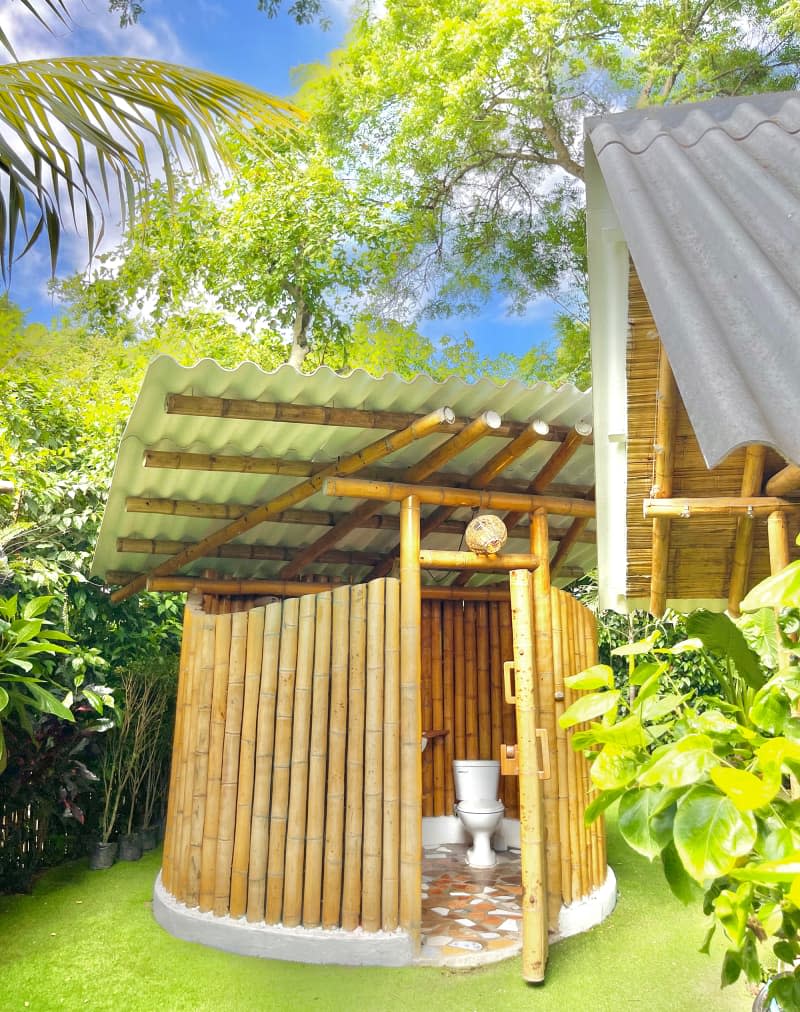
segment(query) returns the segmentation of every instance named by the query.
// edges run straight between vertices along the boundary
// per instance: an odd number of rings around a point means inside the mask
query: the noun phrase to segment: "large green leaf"
[[[649,767],[645,768],[639,777],[640,786],[650,786],[661,785],[673,788],[689,786],[704,778],[710,769],[719,764],[719,760],[713,752],[711,739],[701,734],[691,734],[677,741],[661,747]]]
[[[580,723],[591,720],[608,712],[615,706],[620,696],[620,692],[616,690],[604,692],[596,692],[579,698],[570,705],[559,718],[559,723],[562,728],[568,728]]]
[[[638,760],[626,749],[621,749],[609,743],[596,757],[592,763],[590,770],[590,776],[593,784],[601,790],[609,791],[624,787],[633,781],[638,771]]]
[[[570,688],[581,691],[590,691],[605,688],[612,689],[614,685],[613,670],[607,665],[598,664],[588,668],[574,675],[564,678],[565,684]]]
[[[75,718],[72,712],[63,705],[63,703],[47,690],[34,683],[29,683],[28,689],[35,700],[37,708],[44,713],[49,713],[68,721],[74,722]]]
[[[660,805],[664,791],[660,788],[646,788],[628,791],[621,799],[619,806],[619,828],[624,838],[631,848],[651,860],[658,856],[672,838],[672,828],[673,814],[671,810],[662,811]]]
[[[800,605],[800,560],[792,563],[780,572],[766,579],[760,583],[749,592],[741,603],[741,611],[754,611],[760,608],[789,607],[796,607]]]
[[[719,766],[710,770],[710,778],[718,788],[726,794],[740,811],[753,811],[767,805],[776,795],[780,788],[780,778],[761,779],[749,771],[725,766]]]
[[[682,903],[687,904],[693,901],[698,896],[698,888],[695,882],[687,873],[679,857],[674,841],[670,841],[661,853],[661,858],[664,874],[672,892]]]
[[[687,618],[686,627],[690,635],[698,637],[709,651],[730,658],[741,676],[750,687],[758,689],[764,684],[765,676],[758,656],[749,646],[742,632],[727,615],[699,609]]]
[[[771,861],[748,865],[744,867],[734,869],[730,871],[731,876],[741,881],[772,883],[781,883],[785,882],[792,883],[800,876],[800,850],[778,861]]]
[[[0,169],[7,178],[7,200],[0,195],[0,267],[4,276],[14,259],[16,241],[22,233],[29,237],[24,253],[46,231],[53,271],[64,217],[83,217],[90,250],[96,246],[95,220],[104,205],[115,202],[126,224],[133,220],[138,196],[150,187],[155,161],[172,194],[177,170],[189,170],[208,180],[216,161],[232,161],[224,132],[292,128],[302,115],[298,110],[251,87],[204,71],[146,59],[114,57],[88,57],[11,62],[0,66]],[[27,217],[35,210],[38,215],[28,230]]]
[[[757,836],[757,824],[752,814],[740,812],[729,798],[709,785],[697,785],[679,801],[673,827],[674,839],[677,851],[688,873],[699,883],[727,874],[734,868],[738,859],[750,853]]]

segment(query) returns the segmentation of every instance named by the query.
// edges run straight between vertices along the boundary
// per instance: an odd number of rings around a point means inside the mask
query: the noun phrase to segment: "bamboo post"
[[[546,730],[551,755],[556,749],[556,732],[554,690],[554,666],[550,574],[547,562],[549,534],[547,515],[542,509],[531,514],[531,549],[543,562],[534,572],[532,584],[533,590],[535,633],[534,639],[540,725]],[[548,907],[550,915],[550,927],[556,928],[560,905],[560,849],[556,774],[543,782],[547,856]]]
[[[321,921],[321,894],[323,870],[328,713],[330,683],[332,598],[329,593],[319,595],[316,600],[316,624],[312,686],[312,704],[309,758],[308,799],[302,920],[304,927],[318,927]]]
[[[563,613],[567,604],[567,595],[552,587],[552,617],[554,660],[554,691],[556,736],[555,743],[557,782],[557,803],[560,850],[560,878],[561,900],[568,904],[572,901],[569,839],[568,764],[569,760],[566,730],[560,726],[559,719],[565,708],[565,688],[564,679],[568,658],[564,634]]]
[[[788,518],[784,512],[772,512],[768,518],[768,540],[771,575],[775,575],[787,566],[790,561],[790,544]]]
[[[208,784],[210,729],[214,675],[215,635],[216,619],[211,615],[202,615],[198,689],[194,696],[194,704],[197,714],[197,728],[194,740],[194,763],[190,839],[190,852],[187,887],[185,901],[187,906],[196,907],[199,903],[203,840]]]
[[[544,979],[548,948],[548,928],[544,814],[536,731],[537,722],[532,617],[531,575],[526,569],[511,572],[510,581],[514,650],[520,805],[522,900],[522,976],[529,982],[540,982]]]
[[[454,603],[454,744],[454,758],[459,759],[467,758],[466,741],[466,675],[465,652],[464,605],[460,603]]]
[[[444,753],[444,779],[445,783],[444,814],[452,814],[455,798],[452,764],[454,757],[454,737],[455,731],[454,710],[454,611],[456,606],[451,602],[444,602],[442,606],[442,668],[443,690],[443,711],[442,726],[450,732],[444,737],[443,749]]]
[[[264,633],[264,608],[256,608],[244,613],[247,617],[247,633],[242,726],[240,740],[236,822],[231,873],[230,912],[231,917],[241,917],[246,913],[250,855],[258,706],[260,687]]]
[[[397,579],[385,579],[384,700],[383,730],[384,736],[383,779],[382,922],[383,931],[395,931],[398,925],[400,829],[400,588]]]
[[[421,871],[422,842],[421,837],[421,738],[420,681],[421,669],[420,634],[421,612],[419,552],[420,526],[420,506],[418,498],[409,495],[401,504],[401,550],[400,554],[401,602],[401,838],[400,865],[400,926],[408,932],[414,952],[418,951],[420,945],[422,876]]]
[[[366,585],[352,587],[350,621],[350,654],[348,700],[348,718],[344,852],[342,892],[342,929],[352,931],[359,925],[361,909],[361,876],[363,832],[365,700],[366,678]]]
[[[591,888],[589,872],[589,852],[591,845],[590,829],[585,825],[584,814],[588,802],[589,788],[589,769],[587,760],[582,753],[575,753],[578,757],[578,795],[579,801],[578,822],[580,841],[581,896],[587,895]],[[574,610],[575,664],[577,672],[585,668],[587,659],[583,634],[583,615],[576,603]],[[572,730],[583,730],[587,725],[581,724]]]
[[[598,819],[594,821],[591,827],[593,847],[594,888],[600,887],[605,877],[605,864],[602,854],[602,841],[604,825],[602,820]],[[584,634],[583,641],[585,645],[583,661],[583,666],[588,667],[597,663],[596,638],[593,615],[584,607],[580,605]],[[591,783],[589,777],[588,764],[586,770],[586,805],[590,800]]]
[[[432,687],[431,724],[427,727],[439,730],[444,729],[443,642],[442,615],[442,605],[432,602],[428,605],[431,609],[431,681]],[[432,751],[433,781],[433,814],[438,817],[447,814],[445,810],[445,741],[448,735],[436,737],[429,741],[428,750]]]
[[[340,926],[343,853],[347,724],[350,607],[350,587],[334,590],[332,609],[332,636],[327,798],[322,909],[322,924],[325,929]]]
[[[582,897],[580,874],[580,857],[581,847],[579,819],[582,823],[582,813],[579,796],[579,763],[582,757],[572,747],[573,728],[566,732],[568,756],[567,782],[568,790],[570,872],[570,890],[573,900]],[[563,618],[568,652],[565,674],[575,674],[579,669],[576,658],[575,641],[575,627],[574,614],[577,602],[572,600],[567,603]],[[565,685],[565,706],[569,706],[574,700],[576,693]]]
[[[477,661],[477,700],[478,742],[479,758],[484,759],[494,759],[498,757],[492,752],[491,693],[490,655],[488,604],[484,602],[476,605],[477,618],[476,629]]]
[[[189,886],[191,831],[191,819],[193,803],[194,779],[194,744],[197,738],[198,720],[199,716],[195,701],[200,681],[200,670],[203,627],[205,616],[201,613],[192,623],[192,636],[189,647],[189,690],[186,697],[184,723],[185,736],[182,748],[182,799],[179,810],[180,816],[175,863],[175,871],[176,897],[185,903]]]
[[[251,840],[250,866],[248,876],[247,919],[252,922],[264,920],[269,839],[269,824],[270,816],[278,674],[283,609],[278,601],[265,606],[261,675],[258,707]]]
[[[477,625],[476,604],[465,604],[464,625],[465,657],[465,721],[466,759],[479,759],[478,712],[477,632]]]
[[[672,495],[674,460],[674,448],[679,397],[670,362],[662,342],[659,349],[658,381],[654,442],[654,482],[651,491],[652,498],[666,498]],[[663,614],[667,597],[667,578],[670,542],[670,521],[666,518],[655,518],[652,527],[651,572],[651,586],[649,610],[657,617]]]
[[[421,607],[421,719],[423,732],[432,728],[432,642],[431,603],[423,601]],[[428,747],[421,755],[422,781],[422,816],[428,817],[433,815],[433,747]]]
[[[755,519],[750,516],[745,515],[737,517],[736,535],[731,567],[728,601],[728,611],[735,616],[739,614],[740,602],[746,593],[753,550]],[[766,446],[756,444],[747,446],[741,482],[741,497],[755,496],[760,492],[763,480],[766,457]]]
[[[283,611],[276,706],[275,733],[267,872],[265,920],[270,925],[281,921],[285,868],[285,855],[290,776],[293,705],[298,653],[299,600],[290,598],[283,603]]]
[[[364,787],[362,896],[361,901],[363,930],[370,932],[380,931],[382,922],[381,893],[382,889],[383,759],[384,676],[386,580],[376,580],[368,585],[367,613],[366,698],[364,749]]]
[[[316,608],[315,597],[301,598],[299,612],[298,647],[293,712],[290,788],[287,825],[284,892],[282,922],[287,928],[300,925],[302,914],[302,893],[305,853],[309,760],[309,744],[311,720]]]
[[[500,641],[501,661],[513,661],[513,646],[511,610],[509,604],[504,602],[499,605]],[[516,776],[504,776],[503,781],[503,798],[507,817],[519,817],[518,785]],[[514,745],[517,741],[516,726],[516,719],[514,706],[506,701],[503,693],[502,701],[503,744]]]
[[[247,622],[247,613],[238,613],[231,616],[231,640],[225,726],[220,791],[219,819],[215,868],[214,898],[213,913],[218,916],[228,915],[229,909],[231,874],[235,825],[241,726],[243,713]]]
[[[491,747],[490,754],[492,759],[497,759],[500,753],[500,747],[503,740],[502,727],[503,679],[503,670],[500,637],[499,606],[496,602],[488,605],[489,615],[490,676]]]

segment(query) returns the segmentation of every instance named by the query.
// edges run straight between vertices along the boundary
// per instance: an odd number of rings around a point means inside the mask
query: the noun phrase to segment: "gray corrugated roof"
[[[800,462],[800,429],[796,409],[800,387],[800,95],[794,92],[709,101],[701,104],[638,110],[587,120],[586,128],[708,467],[716,466],[733,448],[753,442],[772,446],[792,462]]]
[[[195,470],[157,469],[143,466],[144,449],[283,458],[324,464],[357,451],[380,436],[359,428],[226,418],[197,417],[166,413],[164,406],[167,393],[347,408],[425,413],[447,405],[461,418],[473,418],[492,408],[506,421],[526,422],[540,417],[554,425],[571,426],[592,417],[591,394],[569,385],[556,389],[543,382],[530,387],[514,381],[499,386],[487,379],[472,384],[453,377],[442,383],[422,375],[409,382],[391,373],[377,380],[360,369],[344,377],[323,366],[308,376],[287,365],[269,373],[248,362],[230,371],[207,359],[187,369],[165,355],[152,361],[122,438],[108,500],[97,542],[92,572],[104,576],[110,569],[145,573],[164,560],[164,555],[122,553],[117,550],[117,538],[196,541],[227,522],[188,516],[126,512],[128,496],[254,506],[266,501],[302,480],[296,477]],[[236,543],[296,548],[316,540],[327,528],[284,523],[264,523],[248,531]],[[284,562],[223,558],[189,564],[183,572],[198,574],[207,565],[226,575],[275,578]],[[393,530],[355,529],[335,547],[383,554],[397,543],[399,535]],[[443,467],[444,472],[471,474],[503,445],[502,439],[486,436]],[[538,442],[504,472],[501,477],[530,482],[559,443]],[[584,445],[556,478],[556,484],[594,485],[593,446]],[[405,468],[425,456],[448,436],[440,433],[422,439],[385,459],[386,466]],[[333,499],[320,492],[299,505],[304,510],[348,510],[354,501]],[[595,544],[576,543],[567,563],[586,571],[596,566]],[[426,547],[458,549],[459,535],[444,533],[426,538]],[[314,564],[306,571],[341,577],[341,566]],[[552,517],[551,525],[569,527],[569,517]],[[455,516],[468,521],[472,511],[459,509]],[[397,505],[381,508],[382,513],[397,513]],[[359,580],[370,571],[347,573]],[[473,584],[492,578],[474,574]],[[527,550],[517,541],[513,550]]]

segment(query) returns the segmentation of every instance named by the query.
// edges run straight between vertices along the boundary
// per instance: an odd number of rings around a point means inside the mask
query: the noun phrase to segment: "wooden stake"
[[[754,519],[746,515],[737,517],[736,537],[731,569],[728,600],[728,611],[735,616],[739,614],[739,605],[747,590],[754,540]],[[741,497],[748,497],[756,495],[760,492],[763,480],[766,457],[766,447],[759,445],[749,445],[746,450],[741,485]]]
[[[395,931],[398,925],[400,830],[400,588],[398,580],[386,579],[385,584],[385,613],[384,706],[383,724],[384,742],[383,771],[383,840],[382,863],[382,927],[384,931]]]
[[[309,744],[311,720],[316,610],[316,600],[312,596],[301,599],[299,613],[297,665],[294,690],[290,785],[288,813],[282,924],[288,928],[300,925],[302,914],[302,892],[305,856],[309,760]]]
[[[400,849],[400,925],[409,935],[414,953],[419,950],[421,922],[421,742],[420,684],[421,668],[420,636],[421,614],[419,554],[420,522],[420,503],[416,496],[408,496],[401,504],[401,550],[400,559],[401,629],[400,638],[401,660],[400,690],[401,710],[401,810]]]
[[[366,615],[367,593],[365,584],[351,589],[349,685],[348,690],[348,719],[344,856],[342,894],[342,929],[352,931],[359,926],[361,909],[361,875],[363,831],[364,768],[365,693],[366,687]]]
[[[540,982],[544,979],[548,947],[548,928],[544,816],[536,733],[537,717],[535,688],[531,577],[527,570],[518,570],[510,573],[510,581],[514,650],[519,772],[522,896],[522,976],[527,981]]]
[[[383,762],[384,673],[386,581],[378,580],[368,584],[367,616],[366,697],[364,750],[363,879],[361,906],[363,931],[378,932],[382,924],[381,894],[382,890]]]
[[[272,772],[275,738],[275,722],[283,608],[279,602],[273,602],[264,608],[264,634],[260,686],[258,704],[251,839],[251,852],[248,878],[247,919],[252,922],[263,921],[265,914],[266,881],[269,846],[269,829],[271,802]]]
[[[331,686],[329,728],[327,800],[325,836],[325,851],[322,906],[322,924],[326,929],[340,926],[343,854],[348,687],[350,610],[350,588],[338,588],[333,594],[332,621]]]

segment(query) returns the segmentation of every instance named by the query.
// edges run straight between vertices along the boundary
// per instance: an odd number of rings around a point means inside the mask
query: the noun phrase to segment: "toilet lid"
[[[478,800],[476,801],[462,801],[457,805],[458,810],[462,811],[468,814],[493,814],[505,811],[503,801],[495,800]]]

